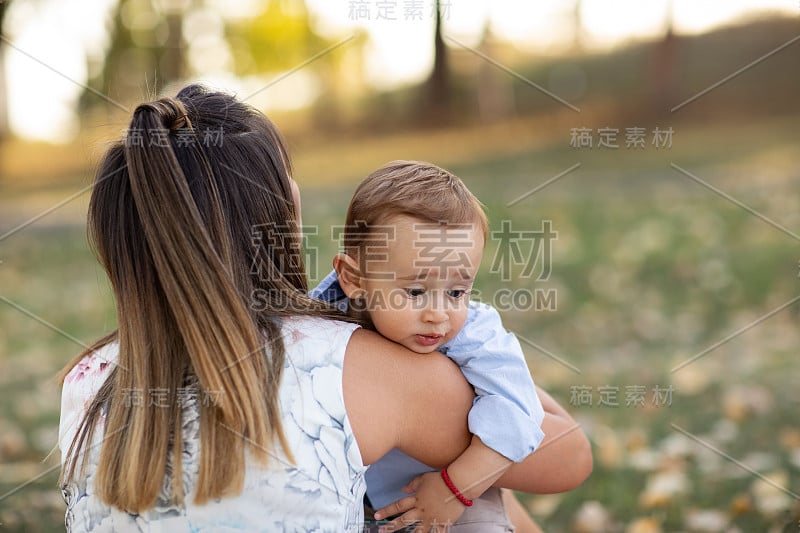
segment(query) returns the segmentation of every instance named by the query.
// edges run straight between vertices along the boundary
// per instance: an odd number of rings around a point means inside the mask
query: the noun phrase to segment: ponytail
[[[265,464],[277,439],[288,460],[293,461],[283,433],[278,403],[278,388],[284,363],[284,348],[276,321],[257,315],[248,306],[241,279],[242,249],[231,228],[230,211],[220,190],[222,186],[182,100],[165,98],[136,107],[130,127],[137,135],[111,148],[99,172],[88,215],[90,238],[109,275],[117,299],[119,362],[93,401],[67,455],[72,458],[62,476],[62,483],[74,476],[77,452],[92,442],[92,434],[103,409],[107,408],[102,446],[94,489],[105,502],[130,512],[140,512],[153,506],[163,488],[171,448],[173,500],[183,501],[181,411],[179,391],[189,382],[199,384],[200,453],[195,502],[237,493],[243,488],[245,452]],[[142,402],[131,402],[131,390],[145,395]],[[170,401],[153,402],[154,390]],[[264,332],[270,337],[266,354]],[[118,177],[110,175],[125,167]]]

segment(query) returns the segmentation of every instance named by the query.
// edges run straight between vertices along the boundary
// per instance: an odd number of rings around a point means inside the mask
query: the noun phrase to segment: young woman
[[[60,441],[63,453],[62,488],[67,504],[67,528],[72,531],[149,530],[156,527],[172,531],[361,531],[365,467],[395,447],[428,465],[444,467],[471,443],[465,420],[474,395],[456,366],[441,355],[420,356],[354,325],[330,306],[308,298],[288,156],[278,131],[262,114],[228,95],[189,85],[176,96],[137,106],[126,138],[110,148],[98,170],[89,210],[89,236],[115,292],[119,328],[74,360],[64,371]],[[507,471],[498,484],[532,492],[567,489],[579,485],[592,469],[587,440],[568,417],[556,417],[542,427],[549,435],[539,451]]]

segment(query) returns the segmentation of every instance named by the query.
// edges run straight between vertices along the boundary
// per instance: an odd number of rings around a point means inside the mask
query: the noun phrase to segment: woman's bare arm
[[[447,465],[462,453],[470,443],[471,436],[467,427],[467,416],[475,394],[456,365],[439,353],[422,355],[414,353],[370,331],[357,330],[352,335],[346,351],[343,375],[344,400],[349,419],[365,464],[373,463],[393,448],[398,448],[405,453],[431,466],[440,468]]]
[[[591,474],[593,462],[589,440],[575,420],[545,391],[537,386],[537,391],[545,412],[542,428],[546,436],[539,448],[521,463],[514,464],[498,481],[495,485],[530,493],[543,494],[569,491],[579,486]]]
[[[445,467],[462,453],[470,443],[471,436],[467,427],[467,416],[474,397],[474,393],[457,366],[441,354],[416,354],[370,331],[358,330],[352,335],[346,351],[343,379],[345,405],[364,463],[371,464],[395,447],[409,455],[435,468]],[[542,494],[569,491],[580,485],[592,471],[592,456],[589,441],[574,419],[546,392],[536,388],[546,413],[542,426],[546,436],[539,449],[523,461],[512,466],[495,485],[526,492]]]

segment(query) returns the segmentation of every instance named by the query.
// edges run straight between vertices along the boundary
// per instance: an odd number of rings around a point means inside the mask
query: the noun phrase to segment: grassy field
[[[537,125],[522,121],[507,125],[507,144],[496,139],[484,147],[475,131],[439,132],[322,148],[299,154],[295,175],[303,188],[304,223],[309,227],[308,254],[311,280],[324,276],[336,247],[329,228],[341,222],[353,186],[365,172],[391,158],[425,158],[452,168],[486,204],[493,230],[538,231],[547,220],[556,232],[548,279],[538,280],[544,263],[536,262],[532,278],[523,269],[532,261],[531,240],[495,238],[488,245],[477,287],[483,300],[496,303],[500,294],[526,295],[553,290],[553,305],[503,309],[506,326],[520,336],[535,380],[568,407],[594,442],[595,472],[581,488],[565,495],[523,496],[523,501],[548,531],[621,532],[797,532],[800,504],[800,391],[797,368],[800,237],[800,173],[796,164],[796,117],[708,127],[675,124],[673,147],[633,149],[570,148],[570,128],[610,125],[559,122],[556,133],[546,138],[531,133]],[[77,193],[87,183],[85,176],[74,176],[55,186],[5,188],[0,204],[0,278],[0,531],[54,531],[63,526],[63,506],[56,485],[59,450],[51,454],[57,435],[59,392],[52,375],[81,347],[115,326],[114,308],[107,285],[86,244],[82,222],[86,193],[35,222],[8,233],[34,216]],[[509,245],[518,245],[526,260],[510,263],[510,280],[497,271]],[[327,175],[321,163],[326,153],[344,163]],[[530,192],[576,164],[576,168],[535,192]]]

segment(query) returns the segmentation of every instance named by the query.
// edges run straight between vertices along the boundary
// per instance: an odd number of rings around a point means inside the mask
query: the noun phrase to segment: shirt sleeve
[[[471,301],[466,324],[455,338],[442,347],[442,351],[459,366],[467,381],[475,388],[476,396],[468,419],[470,432],[476,435],[489,447],[513,461],[520,462],[540,445],[544,437],[541,427],[544,416],[544,411],[519,342],[513,334],[505,330],[498,312],[492,306]]]
[[[327,302],[334,305],[342,311],[346,313],[349,301],[340,284],[338,278],[336,271],[332,270],[317,286],[309,291],[309,296],[315,299]]]

